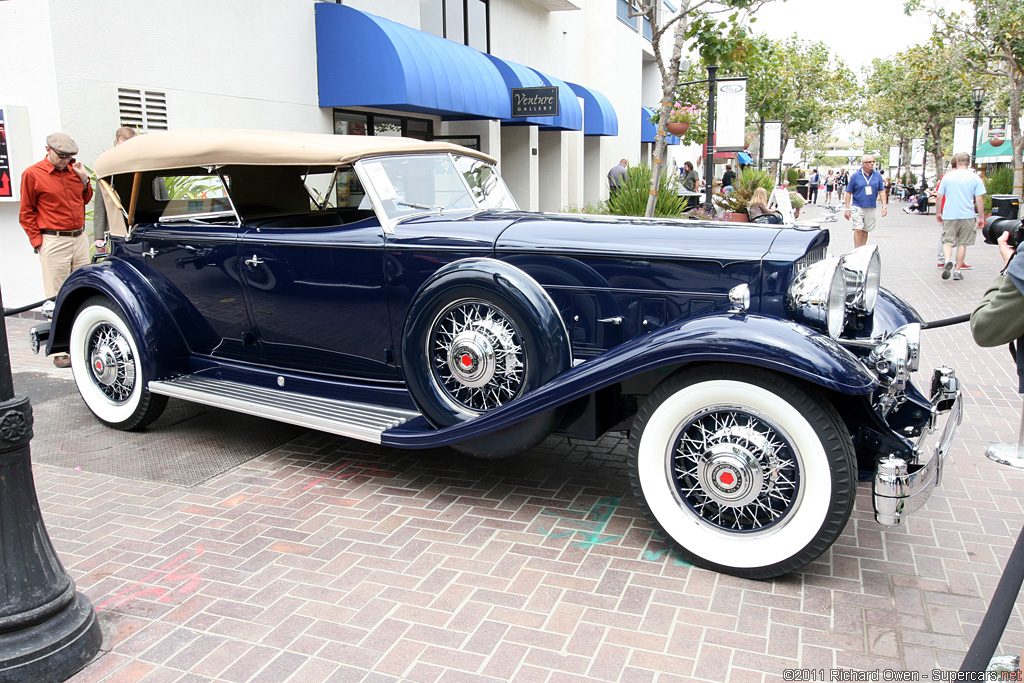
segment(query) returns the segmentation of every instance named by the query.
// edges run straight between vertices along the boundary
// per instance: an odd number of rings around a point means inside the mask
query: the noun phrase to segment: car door
[[[267,222],[248,223],[240,236],[239,259],[264,363],[280,368],[365,379],[396,379],[383,270],[383,230],[375,216],[343,224],[334,213],[289,216]],[[318,222],[331,222],[327,225],[313,225]]]
[[[205,169],[185,169],[145,175],[140,193],[138,211],[141,218],[134,235],[140,240],[151,282],[161,293],[192,352],[221,358],[254,361],[259,355],[239,275],[233,264],[237,261],[238,219],[231,207],[219,176]]]

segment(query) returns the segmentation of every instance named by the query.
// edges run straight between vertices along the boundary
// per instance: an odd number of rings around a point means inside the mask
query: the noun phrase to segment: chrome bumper
[[[904,517],[920,508],[929,498],[933,490],[941,481],[943,462],[962,420],[962,400],[960,383],[952,369],[944,367],[935,370],[932,381],[932,419],[915,448],[916,462],[912,463],[901,457],[890,455],[879,460],[873,484],[873,502],[876,521],[887,526],[895,526],[901,523]],[[924,445],[925,440],[937,431],[938,415],[949,412],[937,443],[929,453]]]

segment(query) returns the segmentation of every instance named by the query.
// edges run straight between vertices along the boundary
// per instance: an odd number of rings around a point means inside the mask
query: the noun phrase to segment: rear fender
[[[486,434],[640,374],[679,364],[722,362],[757,366],[799,379],[845,395],[861,395],[873,393],[878,380],[857,357],[830,338],[793,322],[760,316],[720,314],[693,319],[636,338],[566,371],[542,387],[525,396],[471,420],[436,431],[420,431],[413,425],[384,433],[382,443],[409,448],[443,445]]]
[[[179,372],[187,372],[188,348],[176,324],[147,279],[132,267],[119,260],[105,260],[74,271],[64,282],[55,303],[52,326],[46,354],[68,351],[71,328],[77,311],[86,300],[95,295],[105,295],[120,309],[138,342],[141,364],[146,377],[157,379]]]

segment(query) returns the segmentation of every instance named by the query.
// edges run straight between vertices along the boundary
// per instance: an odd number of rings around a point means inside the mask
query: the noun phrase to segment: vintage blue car
[[[57,299],[47,352],[68,351],[80,395],[97,418],[114,429],[140,429],[156,419],[171,396],[399,448],[451,447],[482,458],[505,457],[530,449],[551,434],[593,440],[610,431],[628,431],[631,487],[651,526],[683,556],[702,566],[744,577],[768,578],[798,569],[824,552],[838,538],[854,507],[858,473],[871,472],[877,521],[892,526],[924,503],[937,483],[961,414],[959,381],[948,367],[934,371],[928,396],[910,382],[919,360],[921,320],[910,306],[880,287],[880,259],[874,246],[829,258],[827,230],[809,228],[619,217],[543,214],[520,212],[488,155],[450,144],[406,139],[249,131],[182,130],[139,136],[105,153],[94,164],[111,224],[109,256],[69,276]]]

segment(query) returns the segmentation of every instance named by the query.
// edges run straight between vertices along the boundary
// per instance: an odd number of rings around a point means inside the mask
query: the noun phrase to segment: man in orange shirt
[[[20,211],[20,222],[40,260],[45,293],[48,298],[56,296],[63,282],[69,274],[89,262],[89,243],[84,231],[86,206],[94,195],[86,170],[73,156],[78,153],[78,146],[67,134],[57,132],[46,137],[46,158],[24,170],[22,177]],[[70,359],[65,353],[54,357],[56,367],[70,367]]]

